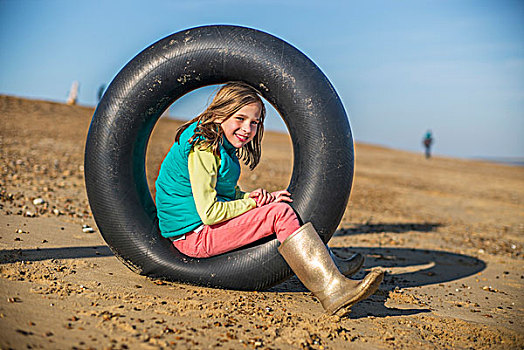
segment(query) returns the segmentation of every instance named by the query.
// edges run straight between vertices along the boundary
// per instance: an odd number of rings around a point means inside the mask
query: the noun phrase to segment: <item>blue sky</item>
[[[80,83],[79,104],[95,106],[97,91],[101,84],[108,84],[122,67],[140,51],[154,42],[172,33],[195,26],[210,24],[236,24],[260,29],[286,40],[310,57],[331,80],[345,105],[356,141],[378,144],[411,151],[421,151],[421,138],[427,129],[432,129],[435,139],[434,153],[459,157],[524,157],[524,88],[524,1],[407,0],[401,1],[376,0],[366,1],[247,1],[243,0],[113,1],[0,0],[0,94],[65,101],[72,82],[77,79]],[[211,89],[207,88],[185,97],[174,105],[171,113],[188,119],[203,109]],[[283,125],[274,112],[267,125],[269,129],[283,129]]]

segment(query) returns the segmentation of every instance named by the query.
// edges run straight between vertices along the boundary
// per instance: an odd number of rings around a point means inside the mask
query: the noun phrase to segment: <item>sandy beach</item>
[[[364,268],[357,278],[373,267],[382,266],[388,271],[385,280],[375,295],[353,307],[351,313],[343,317],[325,316],[320,303],[294,278],[263,292],[244,292],[206,288],[148,279],[129,270],[112,253],[102,238],[90,210],[84,184],[83,170],[84,146],[94,109],[0,95],[0,151],[2,168],[0,185],[0,349],[212,349],[524,349],[524,168],[477,161],[438,157],[427,160],[423,155],[364,144],[356,144],[356,172],[350,201],[338,229],[329,244],[337,255],[346,256],[359,251],[367,257]],[[291,144],[288,135],[268,132],[264,138],[262,163],[254,172],[244,168],[239,184],[246,191],[261,187],[271,190],[285,188],[289,181],[292,164]],[[154,180],[161,161],[172,143],[178,121],[162,118],[156,127],[148,147],[147,166],[149,185],[154,194]]]

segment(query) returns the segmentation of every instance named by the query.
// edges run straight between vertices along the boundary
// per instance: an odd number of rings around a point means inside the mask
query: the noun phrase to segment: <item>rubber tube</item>
[[[168,239],[163,238],[159,232],[155,205],[148,188],[145,167],[145,157],[148,141],[155,124],[164,111],[179,98],[191,91],[205,86],[233,81],[242,81],[256,88],[280,113],[287,126],[292,140],[294,156],[293,171],[288,189],[292,194],[294,208],[302,222],[312,222],[325,243],[331,238],[345,210],[352,186],[354,166],[352,133],[346,113],[338,95],[327,78],[313,62],[297,49],[275,36],[249,28],[225,25],[215,25],[194,28],[173,34],[151,45],[136,56],[121,70],[108,87],[95,112],[90,127],[85,148],[85,182],[90,206],[101,234],[115,255],[134,271],[150,277],[210,287],[244,290],[264,290],[290,277],[292,272],[277,250],[278,240],[271,238],[232,252],[205,259],[190,258],[177,251]]]

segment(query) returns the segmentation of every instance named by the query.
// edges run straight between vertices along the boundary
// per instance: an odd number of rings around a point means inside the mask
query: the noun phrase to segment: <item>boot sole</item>
[[[349,308],[354,305],[354,304],[367,298],[376,292],[379,288],[380,284],[383,280],[384,275],[384,271],[380,270],[374,270],[369,273],[364,279],[358,293],[352,297],[343,301],[342,303],[334,307],[327,308],[326,310],[328,314],[334,315],[340,310],[344,308]]]

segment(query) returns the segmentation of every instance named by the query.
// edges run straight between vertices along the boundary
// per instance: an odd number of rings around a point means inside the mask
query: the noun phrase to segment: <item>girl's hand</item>
[[[272,192],[271,195],[275,197],[274,202],[290,202],[294,201],[290,198],[291,194],[286,190],[282,190],[280,191]]]
[[[266,204],[268,204],[274,201],[275,201],[275,196],[272,194],[266,191],[265,189],[260,188],[258,189],[253,191],[249,194],[249,198],[253,198],[256,202],[257,203],[257,207],[260,207]]]

